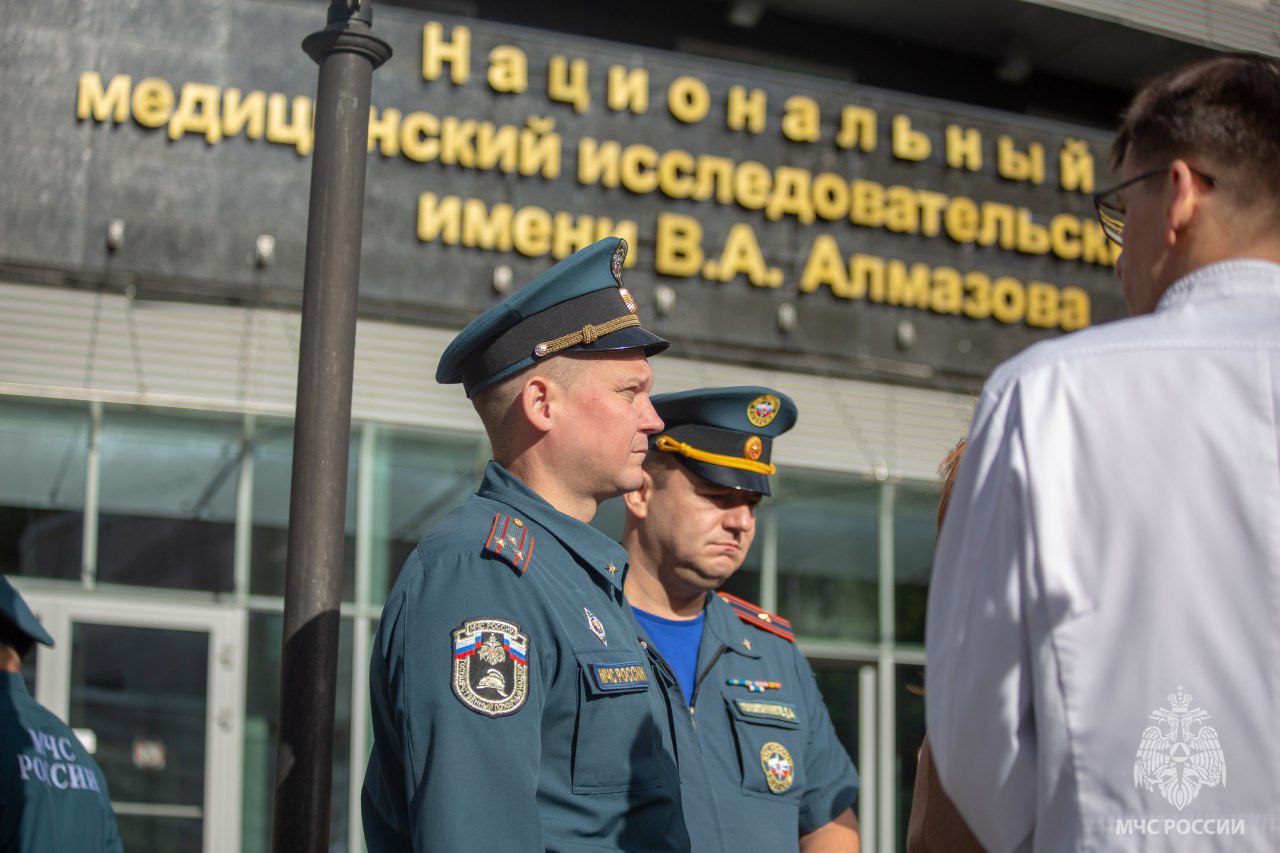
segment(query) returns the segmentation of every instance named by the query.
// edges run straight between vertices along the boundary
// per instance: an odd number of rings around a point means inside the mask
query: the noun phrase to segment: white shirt
[[[927,618],[927,724],[940,779],[979,839],[990,851],[1161,850],[1280,851],[1280,318],[1280,265],[1237,259],[1203,268],[1173,284],[1152,315],[1119,321],[1035,346],[997,369],[981,395],[937,554]]]

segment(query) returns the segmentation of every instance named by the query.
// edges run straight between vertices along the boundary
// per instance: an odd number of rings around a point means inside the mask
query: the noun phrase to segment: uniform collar
[[[517,515],[527,518],[545,529],[617,590],[623,589],[627,555],[622,546],[597,529],[557,510],[522,481],[492,459],[488,464],[481,484],[477,492],[479,496],[505,504],[513,509]]]
[[[1268,296],[1280,298],[1280,265],[1264,260],[1241,258],[1214,263],[1201,268],[1179,279],[1166,291],[1157,304],[1156,313],[1183,307],[1190,304],[1236,296]]]
[[[0,674],[3,678],[3,689],[12,694],[20,693],[24,695],[28,694],[28,692],[24,678],[21,672],[0,672]]]
[[[706,618],[706,632],[714,637],[723,645],[732,651],[753,658],[759,658],[758,643],[759,638],[753,641],[745,625],[737,616],[729,605],[715,593],[710,592],[705,606]]]

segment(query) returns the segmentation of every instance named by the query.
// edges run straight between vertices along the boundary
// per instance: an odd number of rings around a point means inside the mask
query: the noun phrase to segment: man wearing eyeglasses
[[[1256,56],[1224,55],[1166,74],[1140,92],[1126,113],[1112,153],[1123,182],[1095,199],[1105,231],[1123,250],[1116,268],[1133,317],[1039,345],[998,368],[983,391],[939,546],[927,619],[927,720],[939,777],[978,839],[989,850],[1067,850],[1272,851],[1280,849],[1280,665],[1280,170],[1280,62]]]

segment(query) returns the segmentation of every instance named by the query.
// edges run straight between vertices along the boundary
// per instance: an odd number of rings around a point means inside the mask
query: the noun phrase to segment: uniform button
[[[640,644],[642,648],[643,649],[647,650],[648,647],[647,642],[642,640]]]

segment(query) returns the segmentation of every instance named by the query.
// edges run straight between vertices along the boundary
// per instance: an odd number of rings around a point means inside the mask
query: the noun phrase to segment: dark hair
[[[12,621],[3,615],[0,615],[0,644],[6,645],[14,649],[18,656],[25,659],[34,644],[34,640],[24,632],[19,629]]]
[[[1234,53],[1200,61],[1158,76],[1138,93],[1125,113],[1111,152],[1112,167],[1118,169],[1128,155],[1148,168],[1157,168],[1164,162],[1177,158],[1198,158],[1209,162],[1194,163],[1212,174],[1237,208],[1266,207],[1273,215],[1280,214],[1280,61],[1256,55]]]

